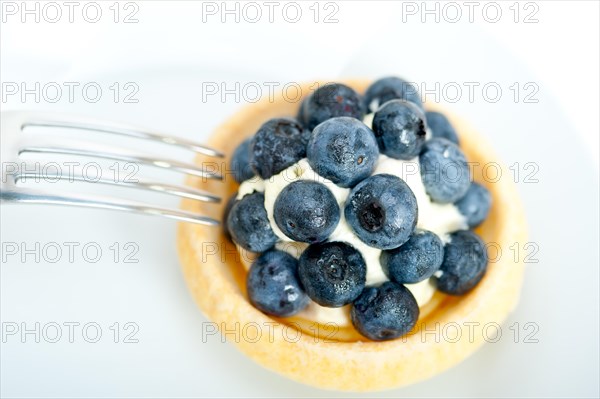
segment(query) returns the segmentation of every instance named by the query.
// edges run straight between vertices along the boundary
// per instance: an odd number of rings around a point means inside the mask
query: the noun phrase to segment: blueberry
[[[426,132],[425,123],[425,117],[422,111],[417,106],[410,102],[403,100],[392,100],[387,102],[375,113],[373,121],[373,129],[379,146],[380,152],[393,158],[397,159],[408,160],[418,156],[425,141]]]
[[[470,228],[476,227],[482,223],[486,218],[489,212],[491,205],[491,196],[488,190],[483,186],[473,181],[464,197],[459,200],[456,204],[461,214],[465,216],[467,223]]]
[[[230,168],[236,181],[240,183],[253,177],[254,176],[254,172],[250,165],[251,151],[250,152],[252,138],[248,138],[239,145],[235,150],[232,156],[230,164]]]
[[[323,184],[314,181],[304,180],[299,180],[288,185],[280,192],[275,201],[273,214],[277,225],[285,235],[296,241],[311,243],[324,241],[334,230],[340,220],[340,210],[337,202],[331,191]]]
[[[398,99],[402,99],[413,103],[423,110],[422,101],[417,89],[414,85],[400,78],[394,77],[387,77],[378,80],[369,86],[364,96],[364,106],[367,112],[376,112],[378,108],[389,100]]]
[[[485,274],[487,266],[488,260],[485,244],[476,234],[470,231],[458,231],[450,235],[450,241],[446,244],[444,252],[444,259],[439,270],[443,273],[436,280],[438,290],[451,295],[462,295],[466,293],[476,286]]]
[[[427,141],[424,145],[421,153],[419,159],[421,171],[421,178],[427,193],[434,202],[443,203],[451,203],[457,201],[465,195],[470,185],[470,177],[468,165],[464,155],[457,145],[445,139],[439,138],[434,138]]]
[[[347,199],[345,209],[345,216],[349,224],[359,238],[368,245],[381,249],[390,249],[398,247],[407,241],[415,228],[418,212],[416,198],[407,184],[398,177],[387,174],[377,174],[364,180],[353,189]]]
[[[255,192],[245,196],[234,204],[231,209],[227,219],[228,229],[235,243],[252,252],[264,252],[273,246],[277,242],[277,237],[272,230],[264,206],[264,197],[263,193]]]
[[[321,306],[332,307],[341,307],[354,301],[360,294],[365,286],[366,276],[366,264],[360,252],[348,244],[341,242],[329,242],[310,245],[302,254],[299,260],[299,275],[306,292],[310,298]]]
[[[351,319],[354,326],[361,334],[372,340],[380,341],[393,339],[408,333],[415,325],[419,316],[419,307],[414,297],[408,289],[402,285],[394,282],[388,281],[377,287],[367,287],[353,304],[351,311]]]
[[[306,156],[306,146],[309,136],[309,132],[304,130],[302,126],[295,120],[290,118],[276,118],[268,121],[261,126],[253,138],[251,144],[251,166],[254,170],[261,178],[266,179],[280,172]]]
[[[229,214],[233,206],[236,202],[237,192],[230,197],[225,206],[223,211],[223,215],[222,219],[224,222],[222,225],[224,234],[226,238],[231,238],[231,235],[228,228],[228,224],[227,222]]]
[[[425,113],[427,125],[430,129],[433,137],[444,138],[452,142],[457,145],[459,145],[459,140],[456,132],[454,128],[450,123],[448,119],[441,113],[432,111],[429,111]]]
[[[440,238],[434,233],[429,231],[417,229],[407,242],[398,248],[382,252],[380,259],[381,266],[384,272],[391,280],[404,284],[414,284],[429,278],[439,269],[443,259],[444,249],[444,245]]]
[[[379,153],[376,139],[371,129],[359,120],[348,117],[336,117],[323,122],[314,129],[307,148],[307,155],[310,166],[320,175],[332,181],[342,187],[351,187],[360,181],[368,177],[374,170]]]
[[[362,120],[364,113],[360,97],[353,89],[343,84],[337,83],[331,83],[318,88],[306,101],[303,112],[303,119],[306,123],[306,127],[310,130],[314,129],[317,125],[331,118],[343,116],[351,117]]]
[[[266,252],[253,262],[247,276],[247,290],[250,302],[258,309],[267,314],[280,317],[287,317],[296,314],[305,308],[309,302],[309,298],[303,290],[298,278],[298,262],[294,257],[283,251],[273,249]]]

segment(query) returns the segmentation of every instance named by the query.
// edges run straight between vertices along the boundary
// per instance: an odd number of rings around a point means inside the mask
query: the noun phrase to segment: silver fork
[[[2,179],[0,183],[0,204],[51,204],[115,210],[162,216],[176,220],[208,225],[218,225],[220,221],[184,210],[166,208],[129,200],[82,193],[69,193],[26,187],[18,184],[20,180],[36,177],[37,172],[31,172],[31,168],[22,168],[26,163],[20,155],[27,153],[58,154],[76,157],[86,157],[136,163],[175,171],[203,178],[223,180],[222,176],[193,164],[165,158],[159,158],[140,153],[118,151],[113,148],[103,149],[97,144],[90,142],[83,142],[74,146],[70,140],[68,144],[60,144],[50,136],[41,138],[37,137],[29,142],[23,138],[23,130],[29,126],[75,129],[99,132],[148,140],[186,149],[194,153],[220,158],[224,156],[221,152],[185,139],[159,134],[143,128],[82,117],[64,116],[35,112],[23,112],[8,111],[0,113],[0,159],[2,166]],[[195,188],[168,184],[141,179],[129,182],[105,178],[101,178],[93,182],[111,185],[121,185],[143,190],[153,191],[195,200],[214,203],[222,201],[219,197]],[[77,181],[90,181],[81,175],[56,173],[52,175],[44,174],[44,178],[50,177],[57,180],[68,178]]]

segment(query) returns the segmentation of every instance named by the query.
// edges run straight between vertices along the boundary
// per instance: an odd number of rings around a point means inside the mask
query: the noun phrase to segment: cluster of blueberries
[[[416,229],[418,210],[416,198],[407,184],[396,176],[388,174],[372,175],[380,153],[396,159],[409,160],[418,157],[423,185],[432,201],[445,204],[454,203],[465,218],[469,227],[476,227],[487,217],[491,202],[490,193],[482,186],[470,181],[469,170],[455,130],[443,114],[425,111],[420,97],[414,86],[399,78],[391,77],[378,80],[370,86],[363,97],[346,85],[338,83],[323,85],[302,102],[297,118],[275,118],[264,123],[253,137],[243,142],[234,152],[231,163],[235,178],[240,183],[256,176],[266,180],[304,158],[319,175],[351,191],[342,210],[331,191],[322,183],[310,180],[297,180],[283,188],[274,204],[273,217],[280,230],[292,240],[310,244],[298,259],[274,247],[278,239],[271,227],[264,204],[264,193],[253,192],[238,200],[232,197],[225,210],[226,230],[233,240],[244,249],[261,254],[252,265],[247,276],[247,291],[251,303],[265,313],[281,317],[294,315],[306,307],[310,298],[321,306],[338,307],[351,304],[351,320],[360,333],[373,340],[386,340],[401,336],[413,328],[419,316],[419,308],[414,297],[404,285],[417,283],[433,276],[439,290],[451,295],[461,295],[472,289],[482,278],[487,267],[487,255],[483,241],[470,230],[453,232],[446,246],[433,232]],[[360,252],[348,243],[326,241],[339,223],[342,211],[346,220],[358,238],[368,245],[382,250],[380,261],[383,270],[390,280],[378,286],[366,287],[366,264]],[[372,129],[362,122],[364,114],[374,112]],[[453,171],[452,179],[443,175],[448,169]],[[433,137],[426,141],[427,127]]]

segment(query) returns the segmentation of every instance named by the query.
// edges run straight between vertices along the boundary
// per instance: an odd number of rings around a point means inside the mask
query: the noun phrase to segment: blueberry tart
[[[373,82],[356,80],[325,84],[311,92],[314,82],[303,86],[304,100],[294,103],[277,96],[247,106],[218,127],[207,143],[230,157],[222,167],[224,183],[190,177],[188,184],[217,194],[225,199],[222,204],[206,204],[184,199],[182,208],[224,219],[222,228],[210,228],[189,224],[178,225],[178,249],[187,285],[203,313],[230,336],[238,329],[233,344],[259,364],[295,380],[321,388],[350,391],[376,391],[410,384],[430,377],[462,361],[485,342],[481,329],[489,323],[501,323],[517,304],[523,276],[523,264],[496,251],[527,240],[523,208],[514,184],[507,178],[490,179],[487,165],[493,165],[498,176],[510,176],[491,150],[491,146],[467,124],[434,105],[423,104],[415,88],[400,78],[389,77]],[[446,334],[449,326],[463,334]],[[199,156],[197,163],[212,161]]]

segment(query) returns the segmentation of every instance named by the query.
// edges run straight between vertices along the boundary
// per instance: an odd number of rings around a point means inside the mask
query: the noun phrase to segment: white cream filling
[[[367,266],[366,286],[370,286],[379,284],[388,280],[383,271],[379,262],[381,250],[367,245],[356,236],[344,217],[344,205],[350,189],[340,187],[319,175],[311,168],[306,158],[266,180],[255,177],[242,183],[239,188],[237,198],[238,200],[255,191],[265,193],[265,207],[272,229],[280,240],[274,247],[283,250],[298,258],[309,244],[295,242],[284,234],[276,224],[273,215],[275,201],[280,192],[290,183],[300,180],[313,180],[326,185],[334,195],[340,207],[340,221],[328,241],[345,241],[361,252]],[[418,157],[406,161],[394,159],[380,154],[373,174],[391,174],[404,180],[414,193],[418,206],[417,227],[434,232],[446,243],[449,238],[449,233],[467,228],[466,220],[454,204],[440,204],[432,202],[427,194],[421,179]],[[334,308],[323,307],[311,301],[310,305],[298,316],[321,323],[333,322],[340,326],[350,325],[349,306]],[[431,278],[415,284],[406,284],[420,307],[428,303],[435,292],[435,288]],[[369,114],[363,119],[367,125],[371,126],[373,114]],[[251,263],[245,260],[244,265],[248,269]]]

